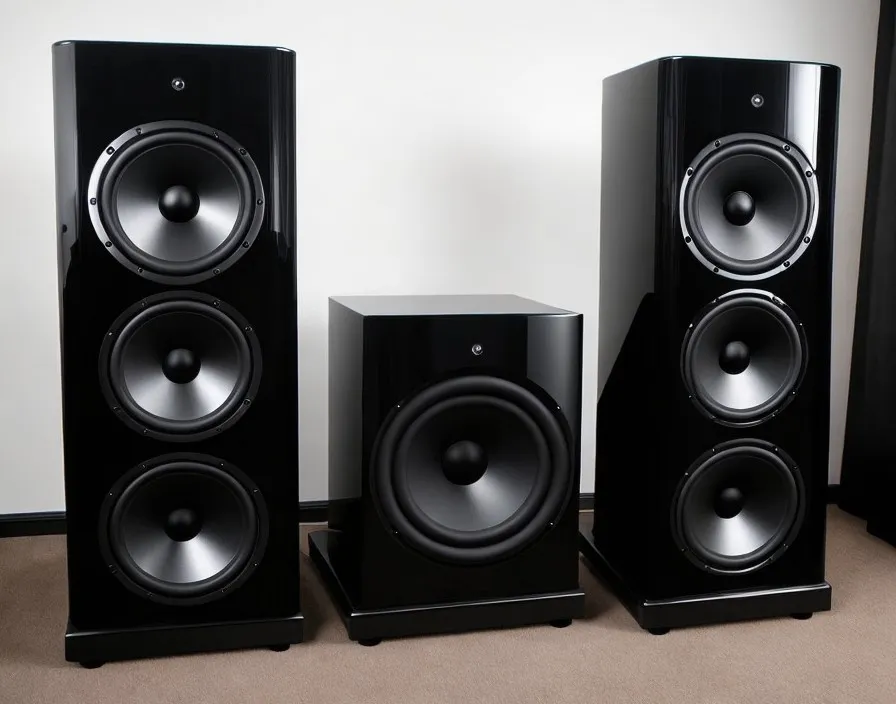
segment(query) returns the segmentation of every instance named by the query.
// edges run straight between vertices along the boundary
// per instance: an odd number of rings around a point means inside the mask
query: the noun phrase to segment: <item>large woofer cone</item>
[[[259,384],[261,372],[261,353],[253,330],[235,310],[213,297],[193,292],[170,292],[148,298],[127,310],[115,322],[104,340],[99,361],[101,382],[107,401],[121,419],[141,434],[176,441],[193,441],[221,431],[236,422],[249,407]]]
[[[118,137],[104,152],[95,164],[89,184],[89,210],[94,228],[104,245],[119,261],[147,278],[166,283],[188,284],[214,276],[230,266],[247,251],[258,233],[264,215],[264,195],[259,173],[248,152],[225,134],[198,123],[167,121],[135,127]]]
[[[681,186],[680,207],[681,226],[685,241],[700,261],[714,272],[734,279],[761,279],[779,272],[797,260],[811,241],[815,228],[818,209],[818,186],[811,165],[794,145],[759,134],[735,134],[716,141],[702,150],[688,168]]]
[[[788,455],[768,442],[757,440],[737,440],[720,445],[697,460],[680,483],[672,508],[672,518],[675,539],[686,556],[701,568],[716,572],[743,572],[759,569],[778,557],[791,545],[802,524],[805,507],[805,490],[799,470]]]
[[[151,600],[178,605],[189,605],[221,598],[238,587],[258,565],[266,545],[268,520],[264,501],[256,486],[237,468],[213,457],[191,454],[163,456],[134,468],[118,481],[104,501],[99,529],[100,543],[109,568],[129,589]]]
[[[783,302],[766,292],[739,289],[714,301],[699,314],[686,333],[682,347],[682,376],[689,394],[699,409],[720,423],[734,425],[754,425],[781,411],[792,399],[805,371],[808,355],[807,343],[803,329],[793,313]]]
[[[570,500],[573,474],[566,432],[551,410],[531,392],[507,380],[486,376],[468,376],[436,383],[401,405],[381,429],[372,458],[371,486],[384,519],[405,543],[435,560],[466,564],[484,563],[501,559],[521,550],[545,532]]]

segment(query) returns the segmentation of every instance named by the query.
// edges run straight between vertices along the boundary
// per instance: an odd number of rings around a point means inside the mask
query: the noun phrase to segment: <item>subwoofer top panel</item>
[[[571,315],[570,311],[558,308],[513,295],[421,295],[415,296],[393,295],[381,296],[344,296],[332,297],[332,300],[364,316],[431,316],[454,315],[544,315],[548,314]]]

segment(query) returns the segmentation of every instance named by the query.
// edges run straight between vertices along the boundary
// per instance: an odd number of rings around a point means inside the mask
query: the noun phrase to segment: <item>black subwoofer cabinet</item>
[[[830,608],[830,588],[823,578],[829,426],[832,250],[839,69],[828,65],[700,57],[672,57],[651,62],[607,78],[603,85],[603,127],[596,477],[594,522],[582,535],[583,554],[644,627],[657,632],[676,626],[787,614],[802,616]]]
[[[291,51],[275,48],[66,41],[53,46],[60,322],[70,620],[66,638],[66,659],[94,665],[107,660],[252,646],[284,648],[303,639],[299,589],[295,158],[295,57]]]
[[[367,644],[388,637],[546,622],[564,625],[582,613],[585,598],[579,587],[577,536],[580,441],[582,316],[514,296],[359,296],[330,298],[329,337],[329,530],[311,533],[310,553],[336,600],[351,638]]]

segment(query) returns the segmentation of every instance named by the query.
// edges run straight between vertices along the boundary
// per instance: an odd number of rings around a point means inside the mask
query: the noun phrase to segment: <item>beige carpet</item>
[[[862,523],[832,507],[829,526],[828,577],[834,588],[834,610],[801,623],[790,618],[676,631],[658,638],[641,631],[621,606],[605,593],[583,566],[580,577],[588,596],[587,617],[564,630],[541,627],[389,641],[370,649],[351,643],[306,557],[303,563],[303,595],[310,639],[287,652],[247,651],[109,664],[93,671],[64,662],[62,637],[66,616],[64,537],[0,539],[0,702],[7,704],[115,703],[144,702],[151,704],[341,703],[394,702],[401,704],[567,702],[602,704],[803,704],[894,704],[896,700],[896,550],[866,534]]]

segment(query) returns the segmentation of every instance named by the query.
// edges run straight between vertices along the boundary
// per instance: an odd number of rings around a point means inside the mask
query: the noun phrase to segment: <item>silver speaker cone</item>
[[[759,422],[780,409],[790,400],[804,371],[807,357],[806,341],[798,322],[788,308],[768,293],[748,291],[736,291],[716,301],[701,312],[689,329],[682,346],[682,374],[685,385],[695,402],[708,414],[721,421],[736,424],[747,424]]]
[[[720,571],[742,571],[756,568],[787,547],[800,525],[805,502],[804,489],[799,472],[785,453],[766,442],[755,440],[727,442],[696,462],[681,485],[673,503],[673,516],[676,538],[691,558],[703,566]]]

